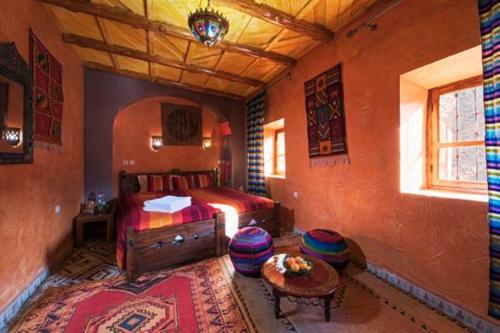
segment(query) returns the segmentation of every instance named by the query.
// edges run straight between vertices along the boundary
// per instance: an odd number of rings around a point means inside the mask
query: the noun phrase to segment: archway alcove
[[[121,109],[115,116],[113,124],[113,196],[118,196],[118,175],[121,170],[134,173],[147,172],[165,172],[174,168],[184,170],[206,170],[219,167],[222,150],[222,138],[219,123],[227,120],[217,109],[183,98],[167,96],[159,96],[142,99],[134,102]],[[202,136],[212,138],[212,146],[206,150],[201,146],[172,146],[166,145],[155,151],[151,146],[151,136],[161,136],[162,132],[161,119],[161,103],[166,103],[175,105],[200,107],[202,111]]]
[[[85,195],[92,191],[102,191],[110,198],[116,193],[114,189],[117,182],[113,160],[113,131],[116,115],[122,111],[141,101],[161,97],[167,97],[171,100],[199,106],[215,115],[217,120],[225,120],[230,123],[232,134],[228,139],[228,146],[231,152],[231,186],[238,187],[245,184],[245,168],[240,167],[245,164],[245,135],[244,104],[240,101],[191,91],[180,88],[168,86],[93,70],[86,70],[85,77]],[[133,156],[126,160],[136,160]]]

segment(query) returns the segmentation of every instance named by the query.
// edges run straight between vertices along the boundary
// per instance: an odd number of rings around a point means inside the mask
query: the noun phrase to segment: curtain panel
[[[266,188],[264,172],[264,153],[263,149],[264,137],[264,124],[265,104],[266,92],[260,94],[247,103],[247,165],[248,177],[247,190],[249,193],[262,196],[266,196]]]
[[[490,235],[490,281],[489,304],[488,314],[500,320],[500,0],[479,0],[479,9],[482,44],[483,66],[484,104],[486,127],[486,152],[489,201],[489,212],[488,216]]]

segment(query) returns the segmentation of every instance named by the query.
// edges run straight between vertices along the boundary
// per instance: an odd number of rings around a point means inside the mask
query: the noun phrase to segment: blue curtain
[[[266,95],[265,92],[260,94],[247,103],[247,160],[248,178],[247,191],[252,194],[263,196],[266,196],[266,190],[264,172],[264,153],[263,149],[264,135],[264,131],[263,127],[264,123],[265,105],[265,99]]]
[[[500,320],[500,0],[478,0],[479,8],[482,44],[483,64],[484,105],[486,126],[486,152],[489,201],[489,215],[488,213],[490,236],[490,286],[488,314]]]

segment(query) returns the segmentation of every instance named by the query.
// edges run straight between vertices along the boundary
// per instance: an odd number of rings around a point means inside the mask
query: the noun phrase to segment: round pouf
[[[239,230],[229,243],[229,255],[236,271],[246,276],[256,277],[260,276],[262,264],[269,258],[274,255],[274,249],[272,237],[264,229],[257,227],[246,227]]]
[[[325,229],[313,229],[304,234],[301,247],[301,252],[323,260],[327,262],[337,269],[342,269],[346,267],[350,259],[350,253],[345,239],[338,233],[334,231]]]

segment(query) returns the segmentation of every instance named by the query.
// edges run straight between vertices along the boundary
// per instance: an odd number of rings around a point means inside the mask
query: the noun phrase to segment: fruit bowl
[[[289,274],[299,276],[308,275],[306,274],[310,273],[313,267],[313,263],[310,261],[300,256],[288,256],[288,255],[284,258],[283,265],[286,270],[286,273]]]

